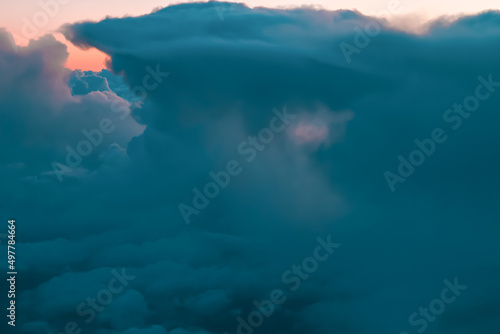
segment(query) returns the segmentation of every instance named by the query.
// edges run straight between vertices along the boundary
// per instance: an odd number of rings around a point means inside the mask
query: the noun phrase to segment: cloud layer
[[[110,56],[109,72],[71,72],[62,67],[67,56],[65,47],[48,35],[15,53],[5,31],[0,34],[0,144],[4,154],[0,157],[2,217],[18,218],[19,282],[20,333],[60,333],[73,320],[85,334],[217,334],[238,332],[239,317],[244,319],[277,288],[286,292],[286,300],[254,333],[415,333],[424,326],[408,322],[412,314],[439,297],[446,279],[467,285],[467,289],[434,320],[426,319],[428,334],[492,333],[499,326],[498,203],[500,137],[498,131],[500,92],[500,13],[490,12],[452,22],[436,21],[424,35],[413,35],[389,28],[386,22],[347,11],[249,9],[243,5],[202,3],[171,6],[142,17],[87,22],[64,27],[65,34],[75,45],[97,48]],[[242,170],[186,224],[179,209],[180,202],[193,207],[197,191],[214,180],[209,172],[227,171],[229,161],[236,161]],[[82,140],[91,140],[81,131],[98,129],[105,118],[114,126],[77,166],[64,169],[61,183],[53,161],[67,166],[68,146],[78,152]],[[341,246],[305,278],[296,273],[290,274],[301,286],[292,292],[285,273],[296,265],[305,265],[314,254],[320,238],[329,237]],[[427,143],[436,128],[448,136],[408,177],[399,175],[400,155],[408,162],[419,141]],[[109,289],[113,300],[88,322],[76,309],[89,298],[103,297]],[[108,286],[121,267],[134,278],[118,293]],[[392,192],[383,173],[389,171],[403,179]],[[481,97],[488,94],[472,112],[467,111],[479,84]],[[357,49],[347,60],[343,42]],[[370,27],[380,27],[380,32],[368,34]],[[286,110],[291,119],[279,118]],[[457,110],[453,104],[467,105]]]

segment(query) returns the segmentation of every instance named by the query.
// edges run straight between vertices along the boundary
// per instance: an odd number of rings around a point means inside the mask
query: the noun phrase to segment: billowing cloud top
[[[347,11],[330,12],[310,9],[274,10],[227,3],[194,3],[168,7],[145,16],[79,23],[62,29],[74,45],[97,48],[110,56],[108,72],[70,72],[62,67],[67,55],[65,47],[48,35],[15,53],[6,32],[0,32],[0,157],[2,217],[17,217],[20,276],[18,301],[19,333],[60,333],[75,323],[82,332],[95,334],[350,333],[494,333],[499,324],[498,205],[500,135],[498,131],[500,92],[500,12],[489,12],[451,22],[435,21],[424,35],[414,35],[390,28],[387,22]],[[259,323],[255,312],[271,312],[258,303],[270,299],[276,289],[284,292],[286,301],[273,305],[273,314]]]

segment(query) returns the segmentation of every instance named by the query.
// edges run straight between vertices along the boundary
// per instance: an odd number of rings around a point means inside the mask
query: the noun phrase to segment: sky
[[[133,0],[65,0],[60,3],[56,0],[26,0],[21,2],[1,2],[0,7],[0,22],[13,34],[17,43],[24,46],[32,38],[41,36],[48,33],[56,33],[56,37],[68,46],[70,54],[67,64],[70,69],[98,70],[103,68],[106,56],[94,49],[83,51],[66,42],[65,38],[61,34],[57,34],[58,29],[64,24],[77,22],[85,20],[97,21],[109,16],[114,17],[148,15],[152,10],[173,4],[194,1],[150,0],[137,1]],[[310,2],[299,0],[275,0],[271,1],[251,0],[244,3],[250,7],[263,6],[273,8],[285,8],[305,6],[312,6],[331,10],[344,9],[357,10],[366,15],[376,15],[388,17],[397,25],[404,28],[415,28],[427,21],[443,15],[456,15],[466,13],[477,13],[486,9],[500,9],[500,4],[495,0],[462,1],[442,0],[342,0],[335,1],[327,0],[319,0]],[[387,15],[386,9],[397,8],[397,10]],[[50,14],[44,17],[38,14],[45,12]]]
[[[446,12],[433,1],[395,17],[383,18],[357,11],[308,7],[268,8],[229,3],[186,3],[150,10],[158,3],[110,1],[68,3],[68,16],[58,15],[39,36],[24,44],[10,24],[0,30],[0,221],[0,247],[7,256],[7,221],[15,219],[16,296],[7,293],[13,284],[1,283],[1,334],[376,334],[497,334],[500,328],[500,213],[498,209],[500,181],[500,112],[500,11],[490,3],[477,1],[465,14],[427,21],[425,29],[415,29],[424,20]],[[4,22],[17,22],[15,4]],[[5,256],[0,263],[4,275],[10,270]],[[15,300],[15,312],[6,310]],[[43,33],[58,30],[58,36]],[[94,53],[77,53],[78,48]]]

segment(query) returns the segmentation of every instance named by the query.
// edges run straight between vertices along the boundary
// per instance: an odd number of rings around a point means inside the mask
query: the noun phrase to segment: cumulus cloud
[[[104,152],[108,146],[115,143],[124,147],[133,136],[142,133],[142,128],[131,117],[121,120],[122,115],[131,113],[131,107],[129,102],[121,98],[109,89],[106,80],[96,76],[83,77],[95,87],[85,88],[81,78],[81,87],[73,87],[75,94],[71,92],[68,82],[77,77],[62,66],[68,55],[65,46],[57,41],[52,36],[48,35],[31,43],[17,52],[5,45],[0,51],[3,76],[0,80],[1,93],[0,98],[2,109],[0,116],[3,127],[0,137],[5,153],[0,159],[3,164],[17,169],[21,169],[20,173],[26,176],[36,176],[48,171],[47,166],[56,161],[66,164],[65,160],[68,146],[75,150],[79,142],[85,138],[84,131],[92,132],[92,130],[99,127],[100,120],[107,119],[120,125],[116,130],[104,137],[101,143],[94,150],[94,156],[82,162],[81,168],[97,164],[98,155]],[[93,83],[91,78],[97,79]]]
[[[67,55],[65,47],[48,35],[15,53],[5,32],[0,33],[0,102],[0,168],[2,217],[17,217],[23,281],[18,307],[25,320],[20,328],[21,333],[61,332],[68,321],[75,321],[84,332],[95,334],[200,334],[237,333],[238,317],[246,318],[275,288],[286,292],[286,299],[255,333],[384,333],[417,330],[408,323],[408,316],[440,295],[444,279],[457,278],[469,288],[428,326],[425,333],[490,332],[498,325],[496,304],[498,268],[498,169],[500,165],[497,105],[500,101],[499,12],[489,12],[451,22],[436,21],[426,34],[418,36],[388,28],[387,23],[355,12],[302,9],[281,10],[226,4],[223,21],[211,2],[170,6],[149,15],[74,24],[63,28],[66,37],[79,46],[97,48],[110,56],[109,69],[101,72],[69,72],[63,65]],[[103,117],[109,117],[116,128],[60,183],[51,165],[53,161],[65,162],[68,144],[75,149],[84,137],[81,130],[97,128]],[[186,225],[177,206],[181,203],[192,205],[194,187],[200,189],[234,159],[243,170]],[[399,155],[408,160],[417,140],[430,139],[435,128],[442,128],[448,138],[391,193],[383,173],[398,171]],[[107,287],[114,269],[124,268],[135,277],[89,324],[76,311],[78,305]],[[281,276],[313,254],[319,237],[329,236],[343,246],[304,279],[295,292]],[[475,111],[443,115],[474,93],[480,78],[494,82],[480,91],[489,94]],[[376,22],[381,30],[360,48],[358,33]],[[348,43],[358,49],[347,62],[341,43]],[[156,78],[161,80],[141,98],[141,88]],[[275,118],[286,109],[292,118]],[[482,325],[465,316],[477,314]],[[121,113],[113,113],[113,105],[121,106]]]

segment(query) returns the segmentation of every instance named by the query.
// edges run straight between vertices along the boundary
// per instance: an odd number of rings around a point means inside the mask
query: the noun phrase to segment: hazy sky
[[[0,2],[0,22],[13,34],[18,44],[27,44],[28,39],[55,32],[62,24],[86,20],[100,20],[107,16],[120,17],[128,15],[135,16],[148,13],[155,8],[162,7],[181,2],[195,2],[193,1],[161,0],[144,0],[140,1],[130,0],[27,0],[20,2]],[[310,0],[274,0],[270,1],[256,0],[247,0],[246,4],[251,7],[257,6],[276,7],[290,7],[306,5],[320,6],[327,9],[356,9],[367,15],[376,15],[390,7],[392,2],[399,3],[397,15],[392,15],[392,19],[409,14],[415,15],[417,22],[443,15],[454,15],[462,13],[474,13],[489,9],[500,9],[498,0],[457,1],[447,0]],[[68,44],[70,55],[68,66],[72,68],[83,68],[96,70],[103,67],[104,56],[94,50],[83,52]],[[41,14],[44,7],[50,15]],[[59,34],[58,39],[64,41],[63,37]],[[66,4],[58,4],[62,1]]]

